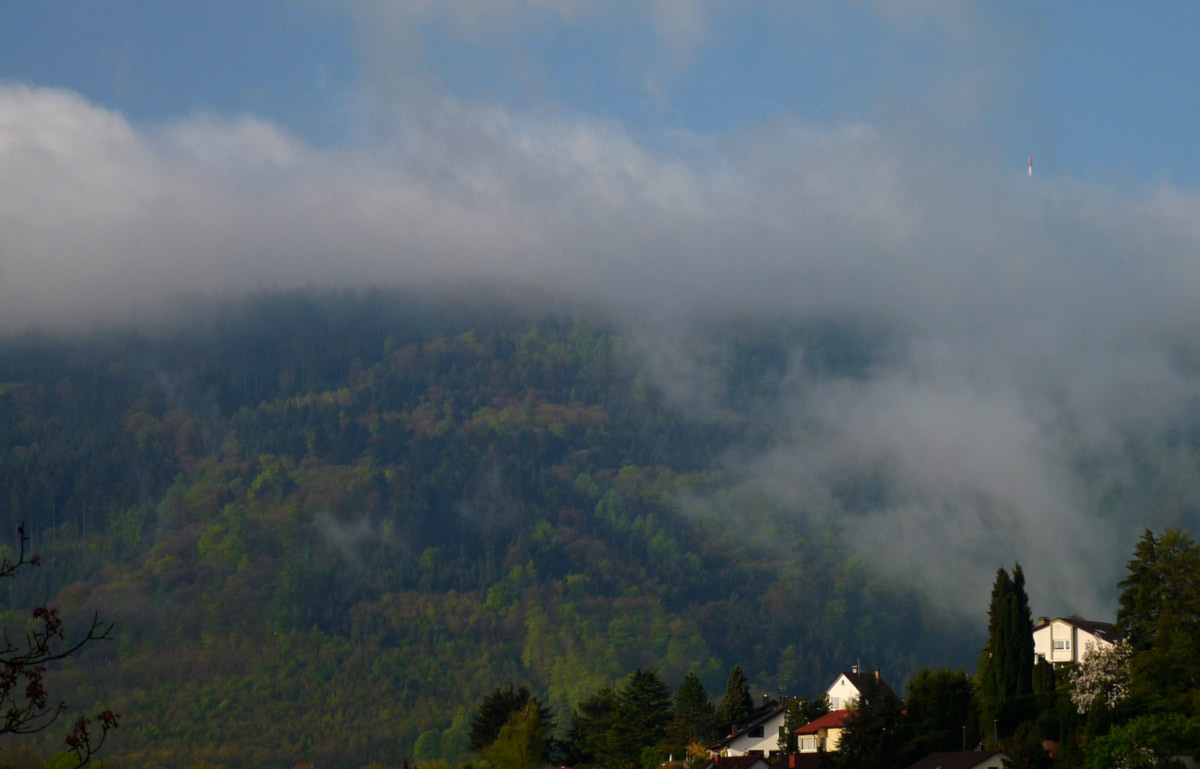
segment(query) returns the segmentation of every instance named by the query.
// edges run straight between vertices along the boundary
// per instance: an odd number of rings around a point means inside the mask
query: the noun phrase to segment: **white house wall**
[[[728,756],[739,756],[746,755],[754,751],[761,751],[761,755],[768,756],[778,751],[779,729],[784,723],[785,714],[781,711],[762,724],[763,737],[750,737],[748,733],[738,736],[729,743],[725,751]]]
[[[830,710],[846,709],[852,707],[852,703],[856,701],[860,695],[859,689],[842,673],[826,691],[826,695],[829,701]]]
[[[1034,630],[1033,636],[1035,647],[1035,655],[1055,664],[1068,664],[1086,658],[1088,641],[1094,643],[1097,648],[1108,648],[1111,644],[1087,631],[1078,628],[1065,621],[1056,619]],[[1070,648],[1055,650],[1054,641],[1066,642]]]

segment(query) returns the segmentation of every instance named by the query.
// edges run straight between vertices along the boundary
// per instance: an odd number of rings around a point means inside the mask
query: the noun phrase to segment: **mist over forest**
[[[347,767],[365,756],[400,762],[425,732],[435,733],[447,761],[461,760],[466,719],[482,693],[512,681],[526,681],[560,713],[637,667],[658,668],[672,687],[693,670],[715,692],[730,666],[741,663],[762,692],[815,693],[851,664],[879,665],[897,683],[925,664],[971,667],[983,639],[988,584],[999,566],[1022,562],[1036,614],[1113,617],[1115,585],[1141,526],[1168,526],[1194,516],[1195,415],[1181,396],[1175,421],[1153,423],[1149,404],[1092,411],[989,365],[963,370],[957,351],[867,316],[705,316],[684,324],[570,305],[549,296],[487,291],[473,286],[439,293],[333,289],[255,292],[243,298],[181,298],[152,323],[7,333],[0,358],[5,526],[26,523],[48,567],[6,586],[10,607],[50,601],[79,616],[98,610],[117,622],[117,643],[93,650],[60,674],[73,700],[140,714],[114,743],[115,756],[169,763],[185,743],[189,756],[262,765],[316,756]]]

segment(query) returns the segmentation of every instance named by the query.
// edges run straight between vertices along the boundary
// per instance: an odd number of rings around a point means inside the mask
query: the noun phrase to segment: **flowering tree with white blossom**
[[[1083,660],[1075,665],[1068,676],[1073,687],[1071,697],[1080,714],[1086,713],[1094,704],[1099,703],[1110,709],[1128,696],[1130,680],[1130,662],[1133,651],[1132,646],[1123,638],[1113,646],[1098,648],[1094,641],[1088,641]]]

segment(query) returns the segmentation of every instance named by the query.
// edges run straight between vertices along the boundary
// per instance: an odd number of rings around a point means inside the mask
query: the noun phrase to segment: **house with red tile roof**
[[[849,716],[853,711],[849,709],[840,709],[831,712],[797,729],[799,754],[816,753],[820,751],[832,752],[836,751]]]

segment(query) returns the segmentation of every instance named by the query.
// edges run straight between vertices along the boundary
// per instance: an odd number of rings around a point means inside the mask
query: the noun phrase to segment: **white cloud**
[[[838,482],[874,473],[887,480],[887,496],[865,515],[825,521],[857,542],[880,566],[946,586],[946,600],[974,611],[996,566],[1022,559],[1038,597],[1062,611],[1106,609],[1110,574],[1096,578],[1096,563],[1120,563],[1137,525],[1154,523],[1153,510],[1105,511],[1088,473],[1129,474],[1128,444],[1158,445],[1200,397],[1194,330],[1200,323],[1200,199],[1172,188],[1128,195],[1055,180],[1029,180],[965,153],[942,159],[867,125],[813,127],[786,120],[718,140],[681,141],[670,154],[647,149],[614,123],[584,119],[523,119],[503,110],[439,98],[405,112],[376,140],[353,147],[315,149],[261,119],[202,116],[145,129],[67,92],[9,85],[0,87],[0,327],[85,320],[161,301],[172,292],[317,283],[413,285],[461,277],[533,285],[610,308],[640,334],[646,355],[670,348],[654,365],[672,396],[701,413],[712,408],[710,363],[688,329],[694,317],[789,318],[867,316],[896,335],[897,349],[858,379],[813,378],[798,366],[772,416],[780,439],[764,452],[730,461],[751,482],[808,515],[832,516]],[[1199,499],[1185,459],[1160,458],[1180,499]]]

